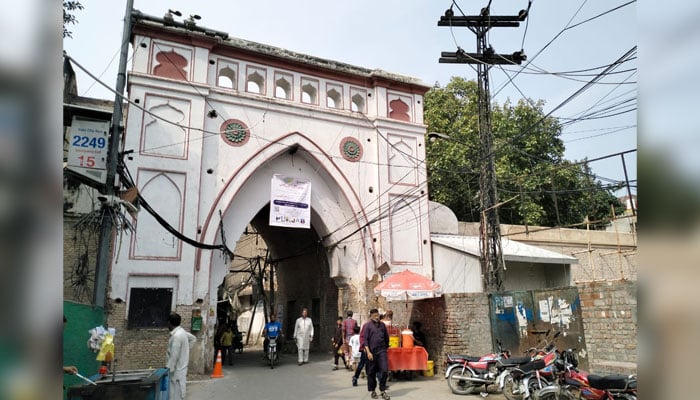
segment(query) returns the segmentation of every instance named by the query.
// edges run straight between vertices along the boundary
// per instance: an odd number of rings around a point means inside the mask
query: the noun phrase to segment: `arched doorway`
[[[268,310],[273,309],[281,316],[286,334],[291,336],[295,319],[299,316],[302,307],[308,308],[317,330],[316,337],[331,337],[335,319],[352,301],[359,301],[364,298],[364,283],[369,271],[375,268],[372,250],[367,251],[365,238],[371,242],[371,230],[363,226],[364,214],[357,195],[342,173],[324,152],[301,134],[295,132],[262,149],[233,173],[219,195],[210,212],[203,234],[211,237],[212,242],[221,242],[221,226],[227,241],[231,243],[241,235],[249,224],[261,235],[269,250],[268,261],[273,263],[277,277],[274,304],[268,305]],[[311,181],[311,229],[282,228],[269,225],[270,180],[275,173]],[[216,302],[216,288],[228,271],[227,260],[214,253],[201,255],[199,276],[209,276],[210,302]],[[320,350],[323,345],[316,340],[311,350]],[[352,234],[358,239],[337,243]]]

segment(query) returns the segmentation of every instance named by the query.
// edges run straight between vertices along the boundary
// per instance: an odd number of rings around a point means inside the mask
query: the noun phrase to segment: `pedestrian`
[[[308,363],[310,343],[313,339],[314,331],[312,320],[308,315],[308,309],[303,307],[301,316],[296,320],[293,337],[294,337],[298,350],[298,365]]]
[[[389,335],[392,336],[396,336],[400,335],[400,330],[398,325],[393,323],[393,311],[390,309],[386,311],[381,320],[386,326]]]
[[[282,327],[281,322],[277,321],[277,317],[274,312],[270,314],[270,320],[265,326],[263,332],[264,340],[263,344],[265,356],[267,360],[267,356],[270,338],[275,338],[282,334]]]
[[[169,398],[176,400],[184,400],[186,393],[186,382],[189,359],[189,353],[190,345],[196,341],[196,337],[183,329],[180,325],[181,319],[179,314],[172,312],[168,318],[168,327],[170,334],[167,351],[167,366],[170,372],[169,381]]]
[[[336,321],[336,325],[334,337],[333,336],[332,340],[334,359],[334,365],[333,370],[338,370],[338,359],[342,357],[345,368],[348,367],[345,356],[345,353],[343,349],[344,342],[343,337],[344,336],[343,329],[343,317],[339,316]]]
[[[358,364],[353,375],[352,382],[353,386],[358,386],[357,381],[360,376],[364,378],[365,374],[363,371],[367,362],[366,353],[364,350],[364,346],[363,337],[365,327],[369,322],[363,324],[362,328],[358,327],[359,333],[358,337],[359,345],[360,359]]]
[[[379,397],[376,392],[377,380],[379,380],[380,397],[384,400],[389,400],[390,396],[386,392],[386,385],[388,370],[388,364],[387,351],[389,343],[389,338],[386,325],[379,321],[379,311],[375,308],[370,310],[370,320],[365,324],[362,339],[367,357],[367,384],[368,389],[371,393],[371,398],[376,399]]]
[[[355,326],[353,330],[353,334],[349,340],[349,345],[351,349],[352,365],[351,369],[356,372],[360,361],[361,356],[360,343],[360,336],[359,334],[360,330],[359,326]],[[356,386],[356,378],[353,383],[353,386]]]
[[[222,361],[222,363],[226,363],[227,358],[228,360],[228,365],[232,365],[233,359],[233,337],[234,337],[232,329],[230,325],[227,325],[221,337]]]
[[[347,318],[343,322],[343,339],[344,349],[347,349],[347,351],[344,355],[347,361],[347,368],[351,369],[352,352],[349,340],[354,334],[354,328],[358,326],[357,321],[353,319],[353,310],[348,310],[346,314]]]

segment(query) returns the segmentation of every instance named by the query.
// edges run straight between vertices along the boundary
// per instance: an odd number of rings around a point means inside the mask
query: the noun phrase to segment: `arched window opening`
[[[342,102],[341,95],[336,89],[332,89],[327,92],[327,107],[331,108],[340,109],[342,108]]]
[[[275,97],[289,100],[291,97],[291,84],[284,78],[280,78],[274,83],[276,84],[275,91]]]
[[[248,76],[246,87],[246,91],[252,93],[263,94],[264,86],[264,77],[257,72],[254,72]]]
[[[312,104],[317,104],[317,91],[315,87],[310,84],[305,84],[307,85],[302,86],[302,101],[303,103]]]
[[[226,67],[219,71],[217,82],[217,86],[232,89],[236,88],[235,82],[236,84],[236,73],[232,68]]]
[[[365,102],[363,96],[359,94],[355,94],[352,98],[351,109],[354,112],[365,112]]]

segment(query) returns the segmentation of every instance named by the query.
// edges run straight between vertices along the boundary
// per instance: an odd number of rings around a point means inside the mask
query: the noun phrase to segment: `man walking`
[[[228,365],[233,365],[233,333],[230,325],[227,325],[221,337],[222,359],[222,363],[226,363],[227,358],[228,360]]]
[[[313,339],[314,331],[313,325],[311,320],[308,316],[308,309],[303,307],[301,316],[296,320],[293,337],[295,339],[298,350],[298,365],[308,363],[310,343]]]
[[[370,320],[363,326],[362,341],[367,359],[367,383],[372,399],[377,399],[378,396],[375,390],[377,385],[377,378],[379,378],[379,388],[381,392],[381,398],[384,400],[389,400],[390,396],[386,392],[386,385],[388,370],[387,350],[389,343],[389,338],[386,325],[379,320],[379,313],[377,309],[370,309]]]
[[[343,330],[342,335],[343,344],[347,344],[346,348],[350,348],[350,339],[354,334],[354,327],[358,326],[357,321],[352,318],[353,314],[353,310],[348,310],[346,314],[347,318],[342,322]],[[345,355],[346,360],[352,360],[352,352],[349,350]],[[351,369],[350,362],[345,366]]]
[[[169,391],[171,399],[178,400],[184,400],[186,392],[186,381],[189,359],[189,353],[190,345],[196,341],[196,337],[180,327],[181,319],[179,314],[172,312],[168,318],[168,328],[170,331],[170,335],[167,352],[167,366],[170,371],[170,375],[169,380],[170,384]]]

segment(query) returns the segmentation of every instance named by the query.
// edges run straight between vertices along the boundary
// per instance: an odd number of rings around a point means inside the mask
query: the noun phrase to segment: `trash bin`
[[[110,400],[126,399],[131,400],[168,400],[169,371],[166,367],[157,369],[133,370],[118,371],[104,375],[96,375],[89,378],[97,384],[93,385],[87,383],[69,387],[67,393],[67,400],[95,400],[99,399]]]

